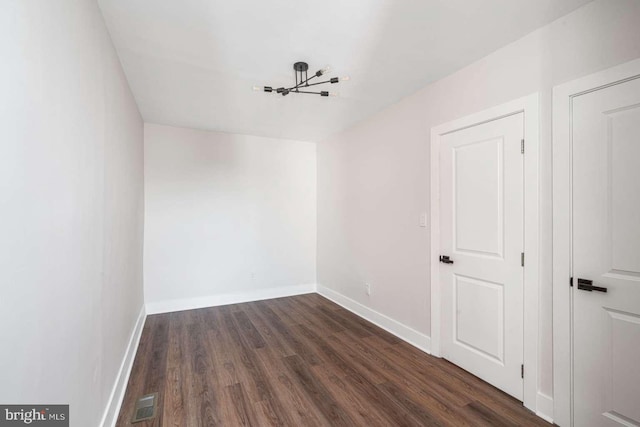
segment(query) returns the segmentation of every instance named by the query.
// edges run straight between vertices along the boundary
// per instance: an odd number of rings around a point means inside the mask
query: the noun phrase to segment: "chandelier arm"
[[[309,84],[306,86],[312,86],[324,84],[328,83],[332,83],[331,82],[330,80],[325,80],[327,81],[318,82]]]
[[[301,91],[295,90],[297,91],[293,91],[290,93],[294,93],[309,94],[322,95],[322,92],[303,91]]]
[[[329,79],[326,81],[318,82],[309,84],[306,86],[301,86],[304,82],[299,83],[297,86],[294,86],[290,88],[285,88],[283,89],[287,90],[292,93],[294,92],[297,93],[303,93],[320,94],[320,92],[316,92],[302,91],[298,89],[300,88],[310,86],[322,85],[323,84],[331,83]],[[270,92],[281,96],[281,92],[278,92],[275,88]],[[309,80],[311,79],[310,77]]]

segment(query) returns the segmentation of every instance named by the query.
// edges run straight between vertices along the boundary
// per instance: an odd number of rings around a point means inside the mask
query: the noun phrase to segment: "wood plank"
[[[220,404],[218,400],[218,393],[219,387],[216,374],[207,351],[206,339],[206,335],[203,330],[204,324],[194,323],[187,325],[187,352],[190,357],[187,362],[190,368],[188,379],[188,384],[192,387],[195,410],[188,413],[187,416],[190,425],[214,426],[222,424],[218,414]]]
[[[172,313],[169,317],[170,321],[169,332],[169,344],[167,359],[167,367],[166,388],[164,404],[159,410],[163,410],[163,418],[166,426],[179,427],[187,425],[186,414],[189,409],[185,406],[192,402],[185,386],[185,379],[189,377],[189,366],[187,362],[186,333],[184,323],[177,313]]]
[[[300,357],[296,355],[285,357],[285,362],[294,374],[296,379],[332,426],[342,426],[349,427],[354,425],[354,421],[348,415],[341,407],[327,388],[319,381],[315,377]]]
[[[239,327],[239,331],[250,344],[254,348],[261,348],[266,345],[262,337],[244,311],[239,311],[232,313]]]
[[[235,417],[231,414],[228,415],[229,419],[225,420],[227,424],[246,426],[256,425],[256,419],[255,412],[251,404],[247,395],[243,389],[241,384],[237,383],[233,385],[225,387],[227,394],[228,401],[230,401],[234,411]]]

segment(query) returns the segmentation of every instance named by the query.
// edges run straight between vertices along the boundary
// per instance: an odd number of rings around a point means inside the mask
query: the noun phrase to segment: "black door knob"
[[[607,293],[607,288],[604,287],[594,286],[592,280],[590,280],[578,278],[578,289],[580,290],[584,290],[590,292],[595,291]]]

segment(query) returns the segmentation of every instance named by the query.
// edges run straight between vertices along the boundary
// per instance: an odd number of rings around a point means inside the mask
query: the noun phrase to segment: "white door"
[[[611,86],[574,97],[572,106],[573,220],[573,269],[574,395],[574,426],[640,426],[640,78],[633,80]]]
[[[519,113],[444,135],[440,139],[440,255],[449,257],[453,263],[441,262],[440,267],[440,282],[442,303],[441,352],[443,357],[517,398],[523,399],[523,381],[521,375],[521,366],[523,362],[523,271],[521,256],[523,249],[523,157],[521,147],[524,131],[524,116]]]

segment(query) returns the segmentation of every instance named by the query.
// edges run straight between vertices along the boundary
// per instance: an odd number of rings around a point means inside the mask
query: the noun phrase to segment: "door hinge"
[[[524,151],[525,141],[523,138],[521,141],[521,153],[524,154]]]
[[[521,378],[524,378],[524,366],[522,363],[521,368]]]
[[[525,255],[523,251],[521,254],[521,266],[524,267],[524,263]]]
[[[573,277],[570,277],[570,282],[569,280],[570,284],[570,287],[573,287]]]

